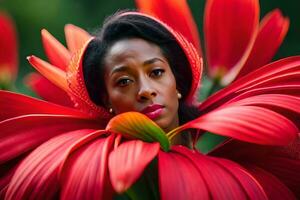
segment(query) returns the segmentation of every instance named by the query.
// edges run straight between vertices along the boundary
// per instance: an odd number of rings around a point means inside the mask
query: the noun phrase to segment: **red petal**
[[[160,147],[159,143],[147,143],[137,140],[131,140],[133,141],[126,142],[117,147],[110,155],[109,160],[109,168],[111,180],[113,186],[115,190],[119,193],[121,193],[127,190],[141,175],[145,168],[154,158],[158,153]]]
[[[42,98],[45,100],[62,105],[70,107],[73,107],[74,105],[69,96],[66,92],[62,90],[53,84],[48,80],[39,74],[35,73],[30,73],[32,74],[27,75],[25,81],[28,86],[37,94]]]
[[[247,169],[259,182],[262,186],[266,193],[268,197],[268,199],[279,199],[292,200],[296,200],[296,198],[292,192],[281,182],[274,176],[271,174],[257,167],[253,166],[248,166]]]
[[[300,56],[294,56],[296,57],[291,57],[280,60],[267,65],[257,70],[256,70],[240,79],[236,81],[230,85],[216,93],[210,97],[200,105],[199,109],[205,113],[222,105],[231,100],[237,96],[247,92],[250,90],[256,90],[256,94],[261,90],[260,94],[273,92],[275,87],[289,86],[295,89],[294,91],[299,91],[300,85]],[[277,90],[276,93],[279,94],[285,94],[285,90]]]
[[[210,158],[217,164],[221,166],[219,167],[223,167],[237,179],[238,179],[243,188],[246,192],[250,200],[251,199],[267,199],[266,190],[265,192],[261,186],[261,182],[257,183],[257,181],[256,177],[251,175],[251,173],[250,173],[235,163],[231,161],[224,159]]]
[[[0,36],[1,34],[0,41],[0,80],[1,78],[1,74],[6,74],[10,76],[9,81],[13,80],[16,76],[18,68],[18,52],[17,37],[16,33],[15,26],[11,18],[6,14],[2,12],[0,12]]]
[[[279,9],[277,9],[265,16],[261,23],[259,32],[258,34],[252,50],[245,64],[239,73],[237,78],[239,78],[254,70],[259,67],[263,66],[269,62],[275,54],[280,45],[285,37],[289,27],[289,20],[283,17]]]
[[[63,170],[62,188],[61,199],[72,199],[76,200],[87,199],[112,199],[112,188],[109,180],[108,171],[108,158],[109,154],[113,146],[114,138],[115,137],[111,136],[107,138],[99,138],[84,146],[79,149],[67,160]]]
[[[20,163],[20,161],[24,159],[27,155],[28,154],[24,154],[8,162],[4,163],[0,165],[0,199],[4,199],[9,183],[10,182],[13,175],[17,168]]]
[[[213,133],[225,136],[232,137],[236,139],[253,143],[261,144],[274,145],[286,145],[293,141],[297,138],[299,131],[295,125],[285,117],[267,109],[254,106],[229,106],[218,109],[200,117],[178,128],[181,131],[185,129],[194,128],[202,129]]]
[[[300,149],[298,146],[298,152],[294,152],[298,154],[298,158],[292,158],[285,156],[278,154],[280,155],[272,155],[268,157],[264,160],[263,159],[255,163],[258,166],[267,171],[271,173],[279,179],[283,183],[292,190],[299,200],[300,194],[300,188],[299,190],[300,178],[299,172],[300,166],[300,159],[299,155]]]
[[[137,7],[140,11],[158,18],[167,24],[175,30],[181,33],[188,41],[192,42],[198,51],[200,55],[202,54],[199,35],[196,23],[193,19],[193,17],[186,0],[162,0],[158,3],[154,1],[144,0],[136,0]]]
[[[256,199],[266,199],[264,192],[254,178],[241,167],[235,163],[222,159],[213,159],[207,156],[204,156],[197,152],[189,150],[185,147],[175,146],[172,152],[167,153],[161,152],[159,154],[159,184],[162,199],[243,199],[249,198]]]
[[[283,147],[264,146],[251,144],[238,141],[232,140],[220,146],[212,152],[211,151],[210,155],[227,158],[236,161],[247,167],[251,164],[252,168],[256,166],[261,168],[266,171],[272,174],[288,187],[300,199],[300,191],[299,187],[300,183],[300,175],[299,171],[300,165],[300,138],[298,140],[294,142],[287,146]]]
[[[197,152],[193,154],[185,148],[178,148],[178,147],[173,150],[186,156],[196,164],[202,175],[211,193],[212,199],[245,199],[246,195],[251,199],[267,199],[265,194],[258,182],[243,168],[237,164],[231,161],[224,159],[214,158],[207,156],[205,156]]]
[[[65,115],[69,115],[80,118],[89,118],[89,116],[74,109],[58,105],[40,100],[27,96],[19,94],[6,91],[0,91],[0,121],[22,115],[35,114],[48,114]]]
[[[158,155],[158,164],[159,182],[160,196],[162,200],[175,200],[173,199],[181,200],[191,199],[189,200],[198,199],[210,199],[209,189],[208,191],[207,185],[200,172],[196,165],[184,156],[174,152],[166,152],[160,151]]]
[[[231,71],[232,73],[236,75],[246,60],[245,60],[248,56],[253,45],[259,22],[259,4],[258,0],[242,0],[244,1],[236,0],[210,0],[206,2],[204,21],[204,29],[208,63],[210,74],[214,77],[219,77],[223,78],[223,76]]]
[[[298,119],[299,119],[300,109],[299,104],[300,106],[300,98],[289,95],[277,94],[264,94],[262,95],[250,96],[250,97],[243,99],[244,98],[239,96],[232,100],[232,101],[231,105],[256,106],[264,107],[274,111],[283,115],[295,122],[295,126]],[[243,98],[239,101],[238,98]]]
[[[65,35],[68,48],[71,52],[72,53],[74,53],[82,47],[86,41],[90,39],[91,35],[90,37],[89,33],[79,27],[76,26],[71,24],[67,24],[65,27]]]
[[[26,152],[36,147],[45,141],[53,137],[68,131],[72,131],[78,129],[101,129],[101,125],[98,122],[90,120],[82,119],[73,116],[53,115],[30,115],[9,119],[0,123],[0,153],[0,164],[16,157],[21,154]]]
[[[33,56],[30,56],[27,58],[31,65],[37,70],[46,78],[50,81],[55,85],[64,91],[67,92],[70,90],[68,86],[66,75],[66,73],[62,70],[42,60],[37,57]]]
[[[71,56],[68,50],[57,40],[46,30],[44,28],[41,32],[42,36],[42,41],[44,46],[45,52],[48,58],[50,63],[55,66],[65,71],[69,63]]]
[[[34,150],[29,156],[24,159],[16,171],[9,185],[6,195],[6,199],[50,199],[54,198],[56,194],[59,190],[59,167],[61,166],[75,144],[79,142],[83,137],[92,132],[91,130],[77,130],[79,131],[70,132],[56,137],[46,142],[42,145]]]

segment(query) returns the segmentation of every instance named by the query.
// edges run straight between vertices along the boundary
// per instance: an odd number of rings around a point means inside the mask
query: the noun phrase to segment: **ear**
[[[179,89],[176,89],[177,94],[177,98],[180,100],[182,98],[182,94],[177,90]]]

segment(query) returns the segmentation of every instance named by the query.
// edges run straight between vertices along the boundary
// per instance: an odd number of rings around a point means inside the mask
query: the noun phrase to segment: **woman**
[[[172,33],[171,29],[148,17],[135,13],[118,13],[108,19],[104,24],[99,34],[88,45],[83,58],[83,66],[84,78],[90,98],[96,104],[103,107],[112,114],[119,114],[124,112],[133,111],[141,112],[157,123],[165,132],[170,131],[182,124],[199,116],[199,112],[197,108],[188,104],[188,100],[193,96],[198,82],[197,78],[201,72],[200,62],[191,66],[187,57],[179,42]],[[175,139],[174,144],[184,144],[189,146],[188,134],[183,140],[179,138]]]

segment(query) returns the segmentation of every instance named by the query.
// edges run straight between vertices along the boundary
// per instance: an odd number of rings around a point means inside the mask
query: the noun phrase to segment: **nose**
[[[145,80],[140,80],[140,85],[139,90],[137,95],[137,99],[140,101],[144,101],[151,100],[158,95],[157,94],[157,93],[153,86],[149,80],[143,79]]]

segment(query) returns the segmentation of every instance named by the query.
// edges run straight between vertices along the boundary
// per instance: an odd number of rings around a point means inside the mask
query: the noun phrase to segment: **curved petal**
[[[106,130],[111,130],[109,131],[115,132],[130,138],[137,138],[147,142],[159,142],[162,148],[166,151],[170,148],[170,143],[164,131],[154,122],[146,116],[140,113],[136,112],[127,112],[118,115],[111,119],[107,125]]]
[[[66,75],[66,72],[44,61],[37,57],[33,56],[32,56],[27,57],[27,58],[30,64],[46,78],[50,81],[55,85],[61,89],[66,92],[69,92],[70,90],[68,86]]]
[[[175,146],[170,153],[159,152],[159,183],[161,195],[161,199],[239,199],[244,199],[248,198],[253,199],[267,199],[265,194],[255,179],[240,166],[228,160],[212,158],[200,154],[200,153],[193,151],[181,146]]]
[[[62,170],[63,175],[62,180],[62,188],[61,199],[72,199],[76,200],[87,199],[112,199],[113,192],[109,178],[108,171],[108,160],[109,154],[112,149],[114,140],[114,136],[112,135],[106,138],[98,138],[77,150],[70,157],[66,162]]]
[[[267,157],[264,161],[263,159],[257,162],[252,162],[261,168],[269,172],[275,176],[291,190],[299,199],[300,195],[300,191],[299,187],[300,181],[299,169],[300,165],[300,160],[299,156],[296,158],[287,157],[286,155],[282,155],[278,154],[279,155],[274,155]],[[297,152],[299,155],[299,148],[298,146],[298,152]]]
[[[138,140],[134,140],[123,143],[119,146],[110,154],[109,161],[109,170],[110,174],[111,182],[115,190],[119,193],[121,193],[127,190],[141,175],[145,168],[154,158],[158,153],[160,147],[158,143],[146,143]]]
[[[237,96],[250,90],[262,90],[264,91],[259,94],[268,93],[268,87],[272,92],[274,89],[274,87],[283,86],[287,86],[289,85],[294,88],[300,86],[300,56],[296,56],[287,58],[271,63],[252,72],[245,76],[223,89],[211,96],[199,106],[200,110],[205,113],[218,107],[222,105],[231,100]],[[277,90],[276,93],[278,94],[282,93],[285,94],[285,90]]]
[[[79,27],[76,26],[71,24],[67,24],[66,26],[65,24],[65,30],[64,28],[65,33],[66,41],[69,51],[74,54],[77,50],[81,48],[87,40],[89,40],[91,36],[90,35],[89,33]]]
[[[159,3],[155,1],[143,0],[135,0],[137,6],[140,11],[158,18],[167,24],[175,30],[180,33],[189,41],[195,46],[198,52],[201,57],[202,52],[200,44],[200,39],[196,23],[193,19],[193,17],[186,0],[161,0]]]
[[[267,108],[283,115],[295,122],[295,126],[296,125],[298,124],[296,123],[299,119],[300,109],[299,104],[300,106],[300,97],[290,96],[292,95],[276,94],[261,94],[263,95],[258,95],[252,96],[245,98],[241,97],[239,98],[243,98],[241,100],[237,100],[238,97],[233,99],[231,104],[229,103],[230,105],[254,106],[258,106]]]
[[[252,48],[258,27],[259,21],[259,4],[258,0],[242,0],[244,1],[236,0],[208,0],[205,7],[204,26],[205,42],[207,54],[207,60],[211,76],[218,78],[226,78],[225,75],[229,75],[230,70],[233,74],[232,76],[236,75],[246,60]]]
[[[1,34],[0,41],[0,81],[6,82],[10,82],[14,80],[16,77],[18,69],[18,50],[17,37],[16,33],[15,26],[11,18],[6,14],[2,12],[0,12],[0,36]]]
[[[268,197],[268,199],[279,199],[292,200],[296,200],[296,198],[292,192],[281,182],[274,176],[271,174],[258,167],[252,166],[246,166],[247,170],[258,180],[264,189]]]
[[[204,199],[202,200],[210,199],[209,191],[206,183],[198,169],[189,159],[184,156],[171,151],[167,153],[167,152],[160,151],[158,155],[158,164],[159,182],[160,198],[163,200],[174,200],[172,199],[182,200],[191,199],[189,200]]]
[[[272,58],[283,41],[287,33],[289,26],[289,19],[283,17],[280,10],[276,9],[265,16],[261,23],[259,31],[252,50],[244,66],[243,66],[236,79],[240,78],[245,75],[259,67],[260,67],[268,63]]]
[[[38,95],[45,100],[61,105],[70,107],[74,107],[74,104],[67,93],[59,88],[48,80],[39,74],[35,72],[31,73],[25,77],[25,83]]]
[[[168,136],[172,136],[183,130],[191,128],[196,128],[208,131],[217,134],[225,136],[232,137],[236,139],[253,143],[271,145],[286,145],[295,140],[298,136],[299,129],[288,119],[277,113],[267,109],[254,106],[227,106],[229,107],[224,107],[211,112],[181,126],[167,134]]]
[[[238,180],[242,187],[246,192],[250,200],[251,199],[267,199],[266,191],[261,187],[261,183],[259,180],[257,184],[257,180],[256,177],[251,175],[248,171],[237,164],[231,161],[224,159],[215,158],[211,157],[211,161],[223,168],[236,179]]]
[[[274,87],[266,88],[267,90],[272,91],[272,93],[262,94],[260,93],[261,91],[250,90],[237,96],[226,103],[225,105],[231,104],[232,105],[261,105],[259,106],[266,105],[270,105],[277,106],[283,108],[289,109],[295,112],[299,112],[299,107],[296,107],[300,100],[300,98],[296,93],[293,95],[289,93],[285,94],[284,92],[278,94],[276,93],[276,89],[281,90],[286,89],[299,89],[300,87],[300,86],[296,87],[291,85],[291,87],[280,87],[278,88]]]
[[[14,159],[0,165],[0,199],[4,199],[9,183],[11,180],[16,170],[20,163],[28,154],[24,154]]]
[[[46,114],[65,115],[69,115],[80,118],[89,118],[89,116],[75,109],[70,108],[62,106],[47,102],[27,96],[20,94],[15,93],[6,91],[0,91],[0,122],[7,119],[23,115],[34,114]]]
[[[72,132],[66,133],[49,140],[33,151],[30,155],[25,158],[19,166],[14,175],[8,187],[6,195],[6,199],[53,199],[59,190],[59,182],[58,177],[59,167],[63,162],[69,154],[72,147],[74,145],[86,135],[91,133],[93,130],[78,130]]]
[[[45,52],[48,58],[50,63],[56,67],[60,68],[61,70],[65,71],[69,63],[71,56],[68,50],[56,39],[46,30],[44,28],[41,32],[43,45],[44,47]]]
[[[232,160],[241,164],[248,168],[258,167],[269,173],[270,173],[283,183],[286,186],[299,198],[300,196],[300,191],[299,187],[300,183],[300,176],[299,172],[300,164],[300,137],[299,139],[286,146],[282,147],[266,146],[252,144],[234,140],[229,141],[220,146],[210,153],[210,155],[226,158]]]
[[[36,147],[45,141],[53,137],[68,131],[72,131],[78,129],[89,129],[93,130],[97,129],[101,129],[101,125],[96,121],[81,119],[77,117],[72,116],[56,115],[45,115],[32,115],[22,116],[3,121],[0,124],[0,153],[0,164],[8,161]]]

